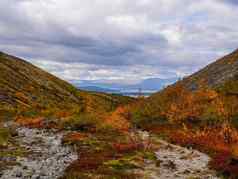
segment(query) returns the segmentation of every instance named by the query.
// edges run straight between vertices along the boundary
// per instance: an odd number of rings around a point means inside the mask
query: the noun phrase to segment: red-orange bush
[[[42,117],[29,118],[23,117],[17,117],[16,120],[17,123],[21,125],[26,127],[37,128],[43,128],[44,126],[44,118]]]
[[[118,153],[127,153],[142,149],[143,149],[143,145],[140,143],[114,143],[113,145],[113,149]]]
[[[218,153],[214,156],[213,157],[210,163],[210,166],[214,169],[222,173],[223,174],[235,179],[238,177],[238,159],[234,158],[230,152],[222,152]]]
[[[128,108],[126,107],[118,107],[118,108],[107,117],[106,117],[104,121],[106,125],[109,125],[114,128],[122,131],[128,131],[130,127],[130,122],[128,120],[128,116],[127,118],[128,112]]]
[[[64,135],[63,142],[75,142],[84,140],[87,136],[88,135],[77,132],[74,132],[70,133],[65,136]]]

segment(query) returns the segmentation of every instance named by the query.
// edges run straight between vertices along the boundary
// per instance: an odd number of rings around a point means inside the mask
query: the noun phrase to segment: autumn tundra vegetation
[[[209,154],[214,159],[210,162],[210,166],[226,176],[238,178],[238,83],[237,68],[238,50],[221,59],[195,74],[170,86],[146,99],[141,99],[134,104],[130,105],[127,116],[133,125],[139,128],[156,133],[161,136],[174,143],[188,147],[192,147]]]
[[[139,139],[137,134],[129,132],[130,124],[122,115],[124,112],[124,106],[137,100],[133,98],[117,95],[101,93],[81,91],[68,83],[40,69],[21,59],[8,55],[4,53],[0,53],[0,143],[0,157],[6,159],[7,161],[0,160],[0,170],[6,169],[7,166],[18,165],[15,160],[8,162],[8,158],[15,158],[30,155],[25,149],[19,146],[15,138],[16,134],[16,130],[15,125],[8,125],[13,121],[19,125],[30,128],[45,129],[51,129],[55,131],[67,131],[68,134],[64,136],[62,143],[75,149],[80,157],[66,169],[65,174],[62,178],[93,178],[97,177],[106,178],[135,178],[133,170],[139,168],[139,163],[143,163],[143,159],[154,159],[155,157],[150,146],[150,142],[143,141]]]
[[[124,96],[82,91],[63,81],[33,66],[26,62],[5,54],[0,54],[0,110],[1,122],[13,120],[20,125],[33,128],[44,128],[70,131],[63,139],[62,144],[74,147],[80,157],[67,168],[62,178],[113,178],[131,179],[140,177],[131,171],[141,168],[142,163],[147,159],[156,162],[154,151],[156,148],[155,141],[147,139],[142,141],[137,132],[143,130],[176,144],[197,149],[208,154],[212,157],[210,167],[218,171],[221,175],[233,178],[238,177],[238,78],[236,67],[238,52],[234,52],[201,71],[164,89],[148,98],[140,97],[136,99]],[[4,154],[0,152],[0,156],[10,152],[6,150],[9,144],[14,145],[14,129],[7,129],[0,123],[0,148],[4,150]],[[10,155],[24,155],[24,150],[15,145],[15,153]],[[225,80],[218,75],[221,68],[224,73]]]

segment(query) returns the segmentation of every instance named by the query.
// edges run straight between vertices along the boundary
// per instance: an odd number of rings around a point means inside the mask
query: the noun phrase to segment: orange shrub
[[[62,111],[59,111],[55,113],[55,117],[60,118],[66,118],[72,116],[72,113],[70,111],[66,111],[60,110]]]
[[[65,136],[64,137],[63,142],[75,142],[84,140],[87,136],[87,135],[77,132],[72,132],[74,133],[70,133]]]
[[[107,117],[106,117],[104,121],[106,125],[109,125],[116,129],[124,131],[128,131],[130,127],[130,124],[127,117],[128,113],[128,108],[126,107],[118,107],[118,108]]]
[[[143,149],[143,145],[140,143],[114,143],[113,145],[113,149],[118,153],[127,153],[142,149]]]
[[[208,152],[230,152],[234,155],[238,154],[237,150],[238,142],[238,131],[234,128],[227,124],[223,124],[222,126],[216,127],[206,127],[202,129],[193,130],[189,129],[183,129],[175,131],[171,133],[170,132],[170,137],[173,142],[178,143],[182,145],[186,145],[193,146],[203,151]]]
[[[29,100],[25,94],[21,92],[16,92],[15,95],[15,97],[21,101],[25,102],[23,103],[28,103],[29,101]]]
[[[169,106],[164,112],[165,116],[171,121],[176,122],[180,122],[184,121],[188,119],[196,120],[205,117],[204,115],[209,115],[208,118],[213,114],[222,119],[226,117],[226,113],[224,108],[224,104],[223,102],[216,91],[209,89],[200,89],[194,92],[183,89],[176,87],[173,90],[175,96],[177,97],[168,102],[168,106]],[[177,92],[176,90],[178,88]],[[209,112],[207,111],[210,110]]]
[[[17,123],[23,126],[28,127],[36,128],[40,128],[44,127],[44,118],[42,117],[29,118],[21,117],[17,117],[16,120]]]

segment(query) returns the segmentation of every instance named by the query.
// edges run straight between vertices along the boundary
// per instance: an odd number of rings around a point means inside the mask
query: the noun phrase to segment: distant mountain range
[[[108,93],[120,93],[120,90],[115,90],[107,88],[104,88],[96,86],[82,86],[84,87],[79,87],[80,90],[91,91],[99,92]]]
[[[177,81],[177,78],[162,79],[158,78],[149,78],[142,81],[143,82],[134,85],[130,85],[126,86],[126,88],[131,89],[140,89],[146,91],[156,91],[160,90],[165,87],[171,84],[172,84]]]
[[[73,83],[80,89],[84,90],[101,92],[114,93],[137,93],[140,91],[143,93],[152,93],[160,90],[164,87],[173,83],[177,81],[177,78],[162,79],[158,78],[148,78],[150,79],[146,79],[141,82],[137,84],[128,85],[112,83],[104,83],[96,81],[87,80],[83,80],[79,82],[78,81],[74,81],[71,83]]]

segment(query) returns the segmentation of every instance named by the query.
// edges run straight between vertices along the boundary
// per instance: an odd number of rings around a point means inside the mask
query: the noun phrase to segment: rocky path
[[[220,178],[216,176],[216,172],[210,169],[209,168],[208,164],[210,160],[209,156],[196,150],[184,148],[176,145],[170,144],[162,140],[158,140],[159,144],[160,144],[159,149],[156,153],[157,159],[156,165],[154,164],[148,164],[145,168],[147,178],[154,179],[217,179]]]
[[[156,155],[160,164],[159,165],[159,178],[162,179],[175,179],[173,178],[180,179],[188,179],[192,178],[207,179],[218,179],[218,177],[216,177],[215,172],[209,169],[208,164],[210,160],[209,156],[205,154],[198,151],[170,144],[164,141],[160,141],[161,145],[161,149],[156,152]],[[156,178],[158,177],[153,177]]]
[[[14,167],[4,171],[3,170],[0,178],[3,179],[55,179],[62,175],[66,167],[73,161],[77,159],[77,154],[73,152],[71,148],[67,147],[61,145],[61,140],[64,134],[65,133],[56,133],[51,131],[35,129],[31,129],[20,127],[16,129],[18,133],[17,142],[23,147],[27,150],[28,155],[24,157],[17,158],[17,163],[20,164]]]
[[[64,132],[57,133],[49,130],[31,129],[22,127],[18,127],[17,130],[18,135],[16,139],[21,146],[26,149],[28,154],[24,157],[18,157],[16,160],[19,165],[9,168],[8,170],[0,171],[0,179],[56,179],[62,175],[66,167],[75,160],[77,159],[77,154],[70,148],[66,146],[62,146],[61,142]],[[218,179],[215,172],[209,169],[208,164],[210,159],[207,155],[194,150],[170,144],[162,140],[157,139],[159,144],[159,148],[156,152],[157,160],[156,165],[153,163],[148,163],[141,172],[147,176],[147,179]],[[142,138],[146,138],[150,137],[147,133],[143,133]]]

